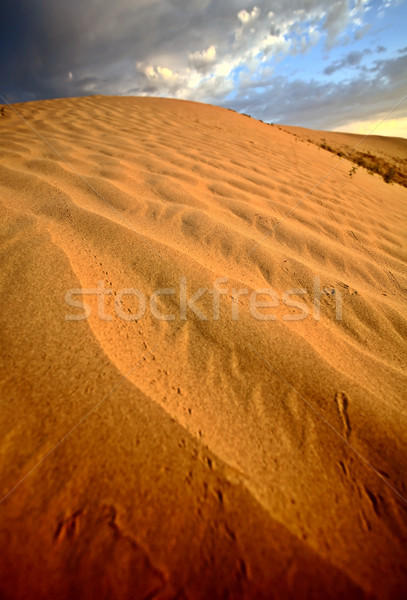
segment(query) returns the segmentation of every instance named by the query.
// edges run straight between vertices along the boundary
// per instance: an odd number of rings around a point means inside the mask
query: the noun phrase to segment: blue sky
[[[391,115],[375,133],[407,136],[407,101],[401,102],[407,91],[407,36],[404,31],[407,20],[407,0],[273,0],[269,1],[219,0],[106,0],[21,0],[17,2],[6,0],[0,25],[1,65],[1,93],[11,102],[46,98],[100,94],[159,96],[181,98],[225,106],[269,122],[278,122],[320,129],[333,129],[367,132],[392,111]]]

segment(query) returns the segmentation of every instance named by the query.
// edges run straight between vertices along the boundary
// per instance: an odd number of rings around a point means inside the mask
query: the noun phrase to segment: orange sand
[[[285,131],[223,109],[182,101],[140,98],[93,97],[15,104],[26,123],[8,106],[0,120],[1,302],[1,498],[0,596],[7,599],[123,598],[400,598],[407,593],[407,508],[406,317],[407,259],[406,236],[407,191],[361,169],[350,178],[352,164]],[[176,315],[174,321],[158,321],[148,312],[136,322],[116,318],[113,301],[121,289],[138,288],[148,297],[159,288],[179,288],[180,277],[186,277],[189,296],[201,287],[212,288],[217,278],[229,278],[221,299],[219,320],[180,319],[176,295],[159,297],[159,311]],[[321,295],[321,320],[286,321],[276,308],[277,321],[258,321],[251,316],[247,295],[238,298],[239,320],[232,321],[232,288],[273,289],[281,297],[285,289],[304,288],[308,292],[299,299],[312,308],[314,277],[332,292]],[[85,298],[93,312],[87,321],[66,321],[66,315],[81,313],[64,302],[68,289],[96,287],[99,280],[113,292],[104,299],[110,321],[97,318],[96,297]],[[195,304],[210,318],[212,298],[208,293]],[[131,315],[138,310],[130,297],[123,298],[123,311]],[[338,292],[343,298],[343,321],[334,318]],[[381,153],[381,137],[369,141],[369,151]]]

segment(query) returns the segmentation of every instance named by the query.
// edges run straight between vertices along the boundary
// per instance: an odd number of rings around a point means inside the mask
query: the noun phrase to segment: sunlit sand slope
[[[400,598],[407,593],[407,468],[406,355],[407,259],[406,236],[407,190],[360,169],[351,176],[352,163],[280,129],[220,108],[168,99],[94,97],[35,102],[7,107],[0,121],[1,303],[1,525],[0,596],[9,599],[46,598]],[[275,306],[253,310],[252,290],[273,289]],[[70,301],[86,302],[91,316],[84,321],[84,309]],[[195,295],[196,310],[181,304]],[[81,295],[77,291],[98,289],[105,293]],[[139,296],[122,293],[137,288]]]

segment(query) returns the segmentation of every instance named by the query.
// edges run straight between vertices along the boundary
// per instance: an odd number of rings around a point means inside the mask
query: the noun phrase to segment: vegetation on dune
[[[341,158],[345,158],[357,165],[356,168],[352,167],[349,172],[350,177],[356,174],[358,166],[366,169],[370,175],[376,174],[380,175],[386,183],[397,183],[407,188],[407,158],[395,158],[387,160],[383,156],[379,156],[371,153],[370,151],[364,152],[344,146],[339,146],[332,142],[337,147],[332,146],[328,144],[326,138],[319,139],[308,137],[305,141],[313,144],[336,155]],[[297,139],[299,137],[297,133],[285,129],[283,130],[292,135]]]
[[[391,164],[384,159],[369,152],[354,151],[350,150],[346,152],[332,148],[331,146],[327,145],[325,139],[318,145],[322,148],[335,154],[341,158],[346,158],[355,164],[365,169],[371,174],[377,174],[381,176],[386,183],[397,183],[407,188],[407,160],[398,160],[396,165]],[[353,175],[356,171],[351,170]]]

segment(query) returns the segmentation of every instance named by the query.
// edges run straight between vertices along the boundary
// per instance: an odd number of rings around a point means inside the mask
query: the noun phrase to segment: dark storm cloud
[[[319,21],[331,44],[345,27],[349,18],[350,2],[343,0],[332,3],[322,0],[276,0],[271,3],[265,0],[249,2],[242,0],[130,0],[38,0],[3,0],[0,23],[1,65],[1,87],[10,99],[18,100],[49,97],[79,95],[90,91],[83,84],[84,78],[93,77],[99,81],[94,91],[98,93],[124,93],[130,87],[144,93],[152,85],[133,70],[136,63],[162,64],[165,59],[171,69],[182,68],[189,65],[202,71],[207,71],[208,60],[199,60],[199,54],[214,44],[219,57],[247,43],[248,36],[243,34],[239,44],[233,38],[235,29],[241,24],[237,15],[245,9],[249,15],[256,5],[262,18],[264,33],[279,31],[280,24],[292,19],[293,14],[302,13],[302,20]],[[270,21],[267,17],[271,7],[275,17]],[[114,89],[120,81],[120,89]]]
[[[0,91],[10,101],[98,94],[122,94],[175,96],[230,106],[263,119],[333,127],[346,115],[354,119],[367,112],[366,103],[391,104],[397,94],[399,66],[388,61],[378,61],[373,65],[375,81],[369,80],[369,72],[359,71],[361,79],[341,84],[297,80],[291,81],[285,76],[274,76],[272,69],[260,64],[259,54],[268,59],[274,56],[301,54],[321,37],[329,49],[341,40],[350,24],[352,31],[364,33],[363,16],[367,4],[365,0],[273,0],[132,0],[3,0],[0,24]],[[326,70],[332,73],[346,66],[361,68],[362,52],[351,52],[343,60],[332,63]],[[246,77],[228,78],[230,71],[241,68],[247,72]],[[396,85],[395,90],[385,90],[385,81]],[[320,116],[324,110],[328,116],[323,121]]]
[[[52,0],[25,0],[15,1],[6,0],[0,20],[0,35],[2,56],[7,58],[1,61],[1,78],[3,90],[11,96],[32,96],[37,98],[76,94],[82,91],[78,81],[85,77],[92,76],[115,83],[118,75],[125,79],[135,76],[133,65],[137,62],[170,59],[173,66],[182,66],[187,62],[189,54],[203,50],[212,44],[225,45],[228,41],[225,37],[238,23],[237,14],[243,7],[241,1],[233,0],[218,2],[207,0],[114,0],[68,0],[56,2]],[[97,92],[107,93],[115,91],[108,85]],[[70,71],[74,76],[73,82],[66,81]],[[268,3],[260,1],[259,5]]]

